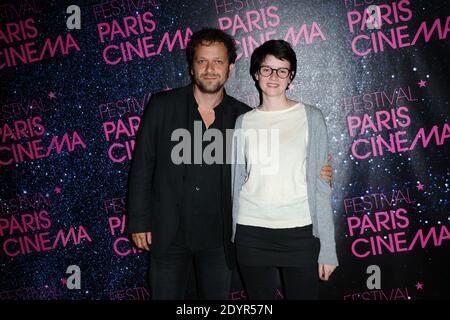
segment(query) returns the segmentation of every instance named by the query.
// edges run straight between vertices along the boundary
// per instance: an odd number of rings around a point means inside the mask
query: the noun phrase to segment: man
[[[228,299],[231,279],[231,270],[235,265],[234,251],[231,242],[232,215],[231,188],[231,170],[229,164],[207,164],[202,160],[200,165],[193,161],[176,165],[171,159],[173,148],[180,142],[171,140],[173,131],[181,128],[188,130],[192,138],[200,123],[202,135],[213,129],[220,130],[225,138],[225,130],[234,128],[236,117],[252,109],[225,93],[224,86],[236,61],[236,50],[233,39],[219,29],[204,29],[193,34],[187,48],[187,55],[192,81],[188,86],[154,95],[145,110],[139,128],[129,175],[127,201],[127,231],[138,248],[151,251],[150,281],[153,299],[183,299],[189,278],[190,267],[193,262],[199,296],[203,299]],[[331,178],[331,169],[329,165],[321,174],[328,182]],[[200,154],[209,143],[202,142]],[[189,157],[193,160],[195,151]]]

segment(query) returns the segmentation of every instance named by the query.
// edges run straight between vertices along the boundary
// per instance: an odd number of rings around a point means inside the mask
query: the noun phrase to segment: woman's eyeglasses
[[[284,79],[288,77],[289,76],[291,72],[289,69],[285,68],[281,68],[275,69],[268,66],[260,66],[258,70],[258,73],[262,76],[266,77],[270,77],[273,73],[275,71],[277,75],[280,79]]]

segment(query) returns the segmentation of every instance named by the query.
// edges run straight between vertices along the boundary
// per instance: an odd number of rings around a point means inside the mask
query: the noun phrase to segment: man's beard
[[[209,85],[208,85],[199,77],[194,75],[194,79],[195,83],[201,92],[208,94],[214,94],[218,92],[224,87],[226,80],[222,82],[220,78],[215,82]]]

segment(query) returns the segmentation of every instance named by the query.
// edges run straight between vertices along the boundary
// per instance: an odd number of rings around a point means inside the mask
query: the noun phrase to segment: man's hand
[[[150,246],[152,241],[152,236],[151,232],[144,232],[142,233],[133,233],[132,235],[132,239],[136,246],[140,249],[142,249],[148,251],[150,250]]]
[[[319,278],[324,281],[328,281],[330,276],[336,268],[337,267],[333,265],[323,264],[319,264],[318,267]]]

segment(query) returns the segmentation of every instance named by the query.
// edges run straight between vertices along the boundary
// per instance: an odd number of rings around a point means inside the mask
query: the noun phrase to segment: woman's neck
[[[287,98],[286,95],[279,96],[275,97],[265,96],[263,95],[262,103],[260,107],[259,106],[260,110],[267,111],[277,111],[286,109],[296,104],[296,102]]]

